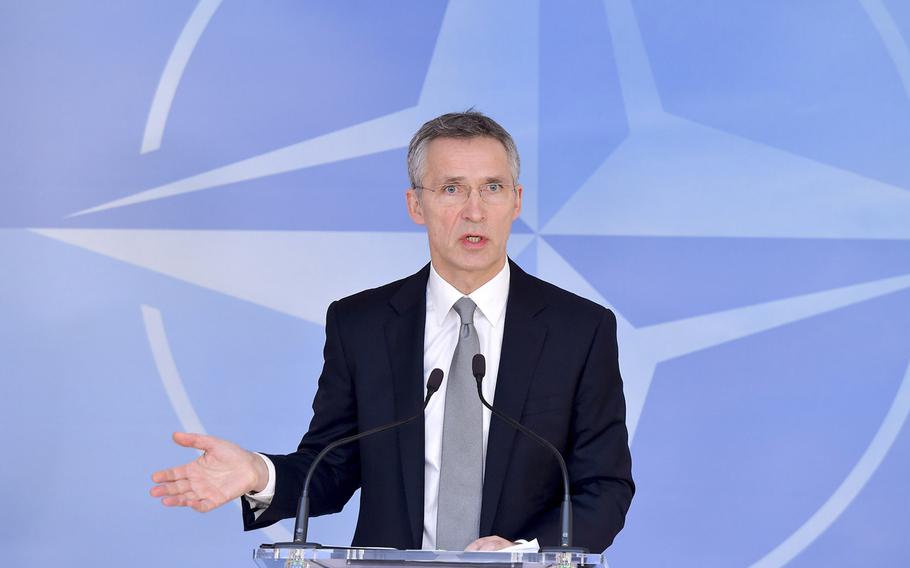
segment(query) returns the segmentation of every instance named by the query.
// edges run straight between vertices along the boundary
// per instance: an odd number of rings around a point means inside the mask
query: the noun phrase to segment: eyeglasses
[[[473,187],[467,184],[459,183],[447,183],[435,188],[416,186],[414,190],[427,190],[433,192],[435,199],[446,204],[462,204],[467,202]],[[489,182],[480,185],[476,188],[480,195],[481,200],[490,205],[506,204],[510,199],[510,190],[515,191],[516,184],[507,184],[499,182]]]

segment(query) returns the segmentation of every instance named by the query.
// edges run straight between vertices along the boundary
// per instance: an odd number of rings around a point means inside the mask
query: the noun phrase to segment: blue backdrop
[[[205,515],[163,508],[147,495],[150,472],[194,457],[169,441],[172,430],[206,431],[270,453],[292,450],[305,428],[321,360],[324,310],[332,299],[415,272],[428,258],[424,234],[405,216],[405,145],[420,123],[439,113],[476,106],[513,131],[523,157],[524,213],[514,229],[509,252],[526,269],[617,311],[637,492],[625,528],[607,554],[612,566],[749,566],[908,565],[910,451],[910,109],[910,5],[900,0],[681,2],[675,0],[378,2],[202,0],[197,2],[4,2],[0,7],[0,260],[0,308],[2,555],[7,566],[43,566],[48,543],[77,566],[252,566],[251,549],[261,542],[288,537],[289,525],[243,535],[236,505]],[[314,521],[311,533],[322,542],[348,543],[357,511],[356,499],[339,515]]]

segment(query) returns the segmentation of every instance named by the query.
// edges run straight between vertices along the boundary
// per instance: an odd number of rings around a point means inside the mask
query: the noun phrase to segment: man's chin
[[[505,256],[490,257],[488,254],[481,257],[479,256],[467,259],[460,263],[458,269],[462,272],[467,274],[469,273],[478,276],[488,274],[492,276],[501,269],[505,260]]]

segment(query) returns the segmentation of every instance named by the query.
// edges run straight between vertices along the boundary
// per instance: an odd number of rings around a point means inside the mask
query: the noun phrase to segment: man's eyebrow
[[[454,183],[465,183],[467,177],[461,176],[453,176],[445,178],[441,183],[445,184]],[[490,183],[507,183],[503,180],[507,179],[500,176],[488,176],[483,183],[487,184]]]

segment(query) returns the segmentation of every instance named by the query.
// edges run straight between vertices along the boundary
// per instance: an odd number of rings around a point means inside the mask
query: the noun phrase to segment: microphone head
[[[473,375],[477,381],[481,381],[485,375],[486,370],[485,359],[482,354],[479,353],[473,356],[472,363],[472,371]]]
[[[443,371],[438,368],[434,368],[431,372],[429,376],[427,384],[427,388],[430,393],[436,392],[440,387],[443,380]]]

